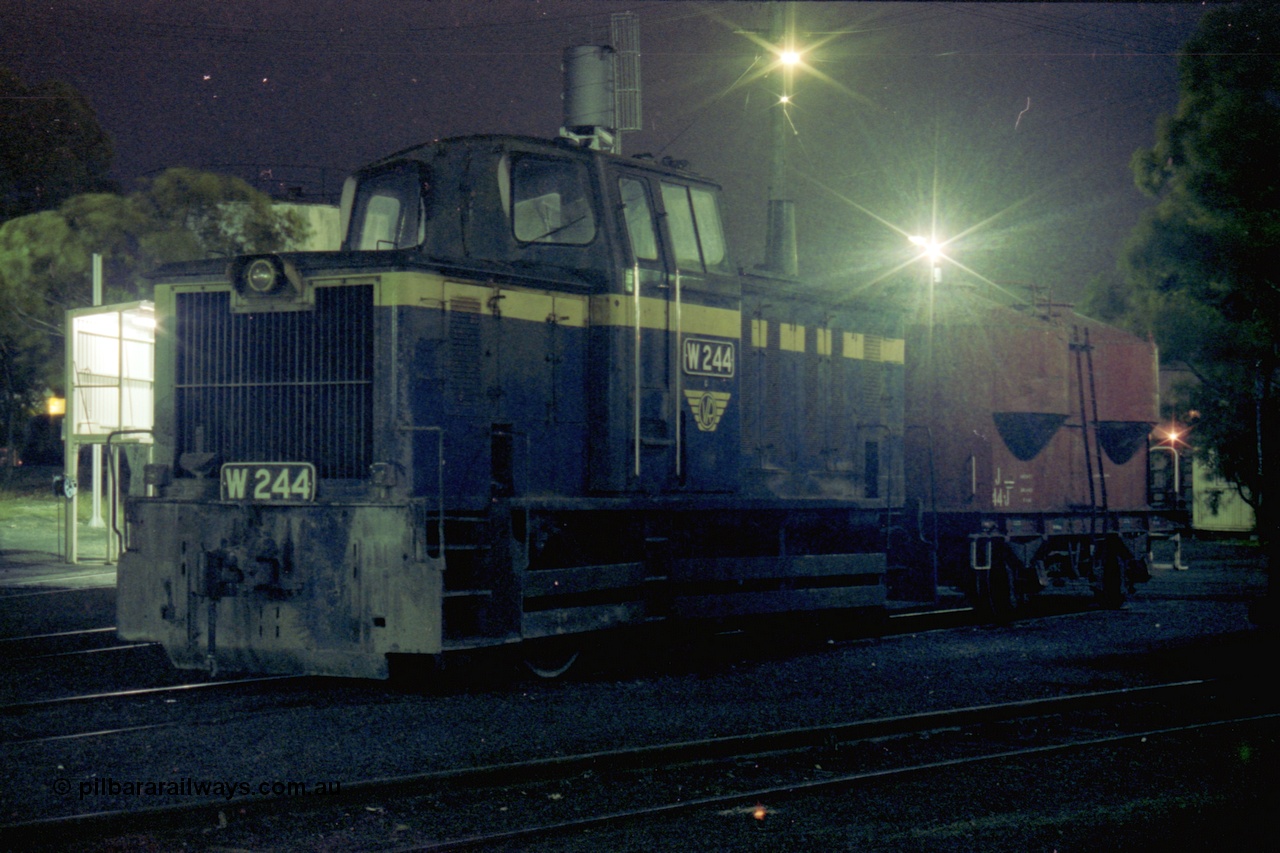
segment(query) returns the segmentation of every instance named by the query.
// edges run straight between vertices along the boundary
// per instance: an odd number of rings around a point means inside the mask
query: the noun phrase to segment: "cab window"
[[[663,182],[662,197],[677,263],[680,269],[725,271],[728,266],[722,228],[715,196],[711,191],[701,188]]]
[[[520,242],[584,245],[595,239],[596,220],[593,208],[589,176],[584,164],[536,157],[522,157],[510,165],[510,213],[514,235]]]
[[[618,181],[623,208],[623,214],[631,245],[634,259],[639,260],[658,260],[658,248],[651,206],[644,182],[631,178],[623,178]]]
[[[357,250],[372,251],[406,248],[420,244],[424,236],[425,221],[423,196],[428,185],[418,163],[403,163],[388,170],[363,178],[359,185],[353,213],[351,246]]]
[[[707,189],[692,187],[690,191],[704,262],[710,270],[724,271],[728,264],[726,246],[720,218],[716,195]]]

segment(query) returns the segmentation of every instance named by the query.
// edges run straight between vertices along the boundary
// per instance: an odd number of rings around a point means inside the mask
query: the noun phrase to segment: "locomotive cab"
[[[570,144],[517,137],[470,137],[431,143],[403,151],[358,172],[345,183],[341,207],[345,252],[412,250],[432,261],[509,274],[552,277],[606,291],[631,291],[626,286],[638,266],[644,279],[666,283],[679,272],[689,287],[715,279],[722,289],[736,285],[735,272],[723,233],[717,186],[686,171],[640,159],[604,158]]]
[[[353,252],[392,252],[429,261],[459,275],[541,281],[586,297],[589,344],[584,366],[594,392],[587,417],[592,432],[582,488],[602,494],[732,490],[736,484],[737,417],[727,403],[736,397],[739,282],[724,237],[717,186],[684,170],[642,159],[607,158],[567,143],[508,137],[473,137],[413,147],[363,170],[348,180],[343,196],[344,249]],[[499,317],[514,308],[515,294],[503,293],[491,312]]]

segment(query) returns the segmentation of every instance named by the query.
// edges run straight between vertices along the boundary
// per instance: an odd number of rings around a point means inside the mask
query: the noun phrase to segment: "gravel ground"
[[[617,650],[578,678],[552,684],[499,682],[481,679],[419,694],[376,683],[329,680],[303,695],[285,692],[227,713],[215,698],[194,695],[157,699],[205,721],[199,726],[2,748],[7,768],[22,768],[0,777],[0,824],[54,816],[188,801],[181,796],[145,799],[95,791],[80,797],[80,785],[95,780],[186,779],[259,783],[264,781],[351,782],[371,778],[635,745],[850,720],[1215,675],[1246,660],[1238,649],[1256,645],[1258,632],[1248,623],[1247,606],[1265,584],[1251,548],[1192,544],[1184,555],[1189,571],[1161,570],[1124,609],[1038,619],[1005,626],[974,627],[814,646],[775,638],[727,637],[708,647],[656,645],[637,654]],[[139,666],[165,666],[152,655]]]

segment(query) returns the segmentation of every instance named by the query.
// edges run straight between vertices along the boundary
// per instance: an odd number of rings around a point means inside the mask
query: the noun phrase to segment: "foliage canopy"
[[[127,196],[99,193],[72,196],[58,208],[12,219],[0,226],[0,307],[16,321],[0,329],[0,356],[10,360],[12,391],[61,387],[61,326],[65,309],[91,305],[92,254],[104,256],[105,302],[150,298],[149,273],[162,263],[285,249],[306,239],[306,224],[295,212],[276,213],[269,198],[236,178],[176,167],[145,183],[142,189]],[[17,371],[19,360],[27,367]]]
[[[0,444],[14,445],[18,420],[36,408],[45,389],[62,390],[63,358],[62,327],[65,310],[92,305],[92,255],[103,255],[106,303],[149,298],[148,274],[161,263],[286,249],[305,241],[307,226],[299,214],[276,212],[269,197],[236,178],[184,168],[171,168],[126,196],[106,177],[112,154],[111,144],[84,98],[68,85],[54,82],[28,87],[0,68],[0,315],[9,320],[0,329]]]
[[[85,98],[69,84],[53,81],[27,86],[14,74],[0,67],[0,221],[55,207],[77,193],[114,191],[118,188],[108,177],[114,147]]]
[[[1153,147],[1136,152],[1131,163],[1137,185],[1158,201],[1130,235],[1121,262],[1125,288],[1102,282],[1091,295],[1092,303],[1123,314],[1132,326],[1154,333],[1166,360],[1184,362],[1199,381],[1180,391],[1179,410],[1198,412],[1195,446],[1229,479],[1237,483],[1258,514],[1260,532],[1264,530],[1263,497],[1276,446],[1276,389],[1280,334],[1280,158],[1275,157],[1275,140],[1280,138],[1280,65],[1275,58],[1280,42],[1280,8],[1264,3],[1244,3],[1210,9],[1179,61],[1179,101],[1175,114],[1161,119]]]

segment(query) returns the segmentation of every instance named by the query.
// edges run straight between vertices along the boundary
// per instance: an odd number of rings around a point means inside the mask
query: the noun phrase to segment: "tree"
[[[98,123],[94,112],[82,95],[71,86],[54,80],[29,87],[9,71],[0,68],[0,222],[26,214],[54,208],[73,195],[89,192],[114,191],[117,187],[107,176],[113,154],[112,142]]]
[[[148,275],[161,263],[287,249],[306,240],[307,223],[295,212],[276,213],[269,198],[237,178],[177,168],[168,170],[129,196],[99,193],[77,195],[65,200],[58,208],[15,218],[0,225],[0,315],[11,319],[0,327],[0,399],[5,406],[3,439],[12,447],[18,417],[32,410],[46,388],[60,389],[63,375],[63,322],[66,309],[91,305],[92,255],[103,255],[107,302],[147,299],[152,294]]]
[[[1165,357],[1185,362],[1200,381],[1183,403],[1199,411],[1197,446],[1225,477],[1236,483],[1255,510],[1259,534],[1270,558],[1277,541],[1276,519],[1266,489],[1274,479],[1280,435],[1276,396],[1280,351],[1280,159],[1275,156],[1275,140],[1280,137],[1280,65],[1274,57],[1280,46],[1280,9],[1265,3],[1252,2],[1210,9],[1179,61],[1179,101],[1175,114],[1160,121],[1154,147],[1136,152],[1132,164],[1137,185],[1159,201],[1132,233],[1121,262],[1130,288],[1125,303],[1132,321],[1153,331]]]

